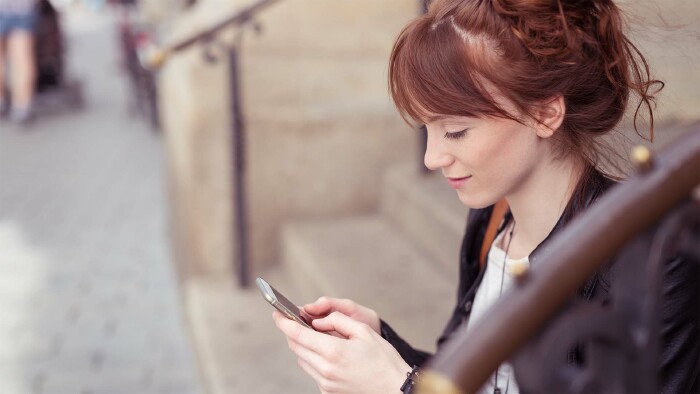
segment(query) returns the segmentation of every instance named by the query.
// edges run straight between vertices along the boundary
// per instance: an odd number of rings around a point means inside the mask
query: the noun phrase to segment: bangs
[[[414,21],[403,30],[396,42],[392,51],[389,67],[389,88],[393,101],[407,123],[426,123],[430,116],[437,114],[444,115],[477,117],[482,116],[513,117],[497,105],[492,93],[486,87],[494,85],[484,76],[489,74],[486,70],[494,70],[498,59],[498,50],[492,39],[483,34],[471,34],[456,26],[452,17],[444,18],[437,22],[430,16],[424,16]]]

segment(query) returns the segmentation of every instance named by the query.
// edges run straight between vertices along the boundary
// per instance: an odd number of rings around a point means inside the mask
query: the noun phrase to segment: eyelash
[[[469,129],[463,129],[463,130],[455,132],[446,132],[444,136],[445,139],[452,140],[457,140],[465,136],[468,130]]]

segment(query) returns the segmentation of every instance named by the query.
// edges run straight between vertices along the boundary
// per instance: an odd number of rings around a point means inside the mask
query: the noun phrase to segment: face
[[[510,119],[483,117],[463,117],[432,115],[426,124],[428,140],[424,161],[426,166],[433,170],[441,170],[442,174],[456,191],[462,203],[471,208],[481,208],[491,205],[502,198],[517,192],[535,171],[537,167],[549,154],[548,146],[543,139],[538,137],[534,126],[522,124]]]

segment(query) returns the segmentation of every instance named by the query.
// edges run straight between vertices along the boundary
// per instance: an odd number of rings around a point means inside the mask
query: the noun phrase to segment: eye
[[[464,129],[459,131],[453,132],[447,132],[444,134],[444,138],[451,140],[456,140],[461,138],[464,137],[469,129]]]

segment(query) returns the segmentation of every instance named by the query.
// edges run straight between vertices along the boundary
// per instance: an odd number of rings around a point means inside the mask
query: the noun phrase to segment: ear
[[[559,95],[546,102],[540,107],[536,113],[538,122],[535,126],[536,134],[541,138],[550,138],[559,128],[563,122],[566,111],[565,101],[563,95]]]

